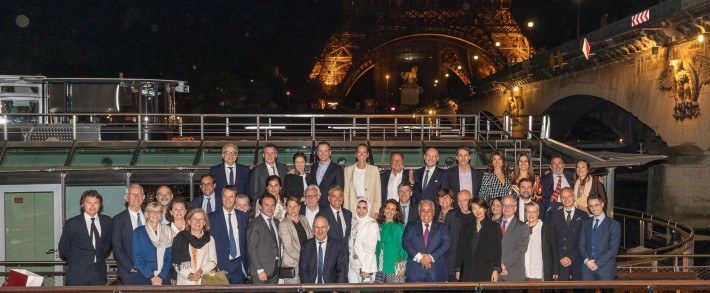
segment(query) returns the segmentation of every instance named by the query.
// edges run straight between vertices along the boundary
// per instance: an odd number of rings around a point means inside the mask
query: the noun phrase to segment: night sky
[[[227,76],[244,84],[253,79],[259,81],[273,77],[273,69],[279,66],[281,75],[288,78],[289,87],[297,88],[306,83],[308,75],[328,38],[340,25],[340,1],[333,0],[231,1],[172,1],[154,0],[144,1],[76,1],[2,0],[0,6],[0,75],[39,74],[51,77],[115,77],[122,71],[127,77],[189,80],[195,86],[217,77]],[[532,30],[523,28],[536,48],[553,47],[576,37],[577,0],[513,0],[512,13],[519,23],[536,22]],[[658,2],[645,0],[581,0],[581,34],[599,29],[601,16],[607,13],[609,23],[644,9]]]

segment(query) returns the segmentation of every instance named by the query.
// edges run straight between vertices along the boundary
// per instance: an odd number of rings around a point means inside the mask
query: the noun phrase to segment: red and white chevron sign
[[[645,22],[649,20],[650,18],[649,10],[646,10],[642,12],[634,15],[631,18],[631,25],[632,27],[640,24]]]

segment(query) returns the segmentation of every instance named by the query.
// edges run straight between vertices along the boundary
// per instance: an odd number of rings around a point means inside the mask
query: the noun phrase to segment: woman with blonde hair
[[[202,276],[209,274],[217,265],[217,258],[214,238],[210,236],[210,230],[209,221],[206,212],[202,209],[198,208],[192,210],[188,213],[186,218],[190,229],[181,231],[173,240],[172,261],[173,266],[177,274],[177,285],[200,285],[202,280]]]
[[[156,202],[152,202],[147,205],[144,212],[146,224],[137,228],[133,231],[133,251],[134,267],[138,272],[139,276],[134,279],[135,285],[171,285],[170,271],[172,255],[173,230],[168,226],[161,223],[163,215],[162,206]]]

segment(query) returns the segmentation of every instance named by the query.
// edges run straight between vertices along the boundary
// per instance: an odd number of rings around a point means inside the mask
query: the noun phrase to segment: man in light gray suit
[[[278,152],[277,147],[273,144],[269,143],[263,147],[262,151],[263,153],[263,162],[253,167],[250,176],[251,181],[250,183],[252,203],[256,203],[259,198],[265,193],[265,186],[267,177],[274,175],[279,176],[283,186],[288,170],[285,164],[277,162]]]
[[[514,196],[509,195],[502,198],[503,211],[501,219],[499,221],[502,234],[501,250],[502,254],[501,263],[501,276],[500,281],[515,282],[526,281],[525,264],[524,256],[527,250],[530,233],[529,228],[522,222],[518,220],[515,216],[517,209],[517,201]]]
[[[255,218],[248,224],[247,235],[248,252],[250,261],[249,271],[252,278],[252,284],[277,284],[279,279],[280,243],[278,236],[278,232],[279,220],[273,217],[275,209],[276,201],[273,195],[267,194],[261,198],[261,214]]]

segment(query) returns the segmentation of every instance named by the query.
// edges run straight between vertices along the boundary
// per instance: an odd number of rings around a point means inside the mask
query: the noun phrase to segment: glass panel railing
[[[8,148],[4,154],[0,166],[5,167],[45,167],[64,166],[71,148],[68,146],[66,147],[16,147]]]
[[[86,147],[77,147],[74,151],[73,155],[69,163],[70,166],[129,166],[134,154],[134,148],[108,148]]]

